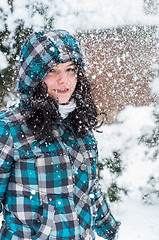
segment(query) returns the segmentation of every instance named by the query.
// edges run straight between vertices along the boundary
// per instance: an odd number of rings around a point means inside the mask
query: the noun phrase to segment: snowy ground
[[[155,206],[145,205],[139,200],[135,198],[131,197],[125,199],[122,203],[118,204],[113,208],[113,212],[116,217],[121,220],[121,225],[119,233],[119,240],[158,240],[159,238],[159,228],[158,224],[159,220],[159,206]],[[97,240],[101,240],[104,238],[101,238],[97,236]]]

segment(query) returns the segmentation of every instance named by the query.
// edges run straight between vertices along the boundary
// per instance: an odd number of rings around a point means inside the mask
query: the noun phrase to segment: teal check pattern
[[[22,98],[23,102],[27,102],[28,95],[32,95],[32,90],[45,78],[52,67],[58,64],[67,62],[68,61],[72,61],[77,64],[83,67],[84,65],[84,61],[79,44],[67,31],[61,30],[43,30],[38,32],[33,33],[27,40],[23,46],[19,62],[19,68],[18,75],[17,88]]]
[[[97,177],[97,161],[98,157],[97,148],[97,144],[92,132],[88,132],[83,138],[77,138],[67,122],[54,123],[52,129],[56,138],[48,145],[45,140],[38,140],[32,133],[24,123],[18,124],[23,118],[18,108],[15,108],[0,114],[0,192],[1,212],[3,209],[4,218],[0,234],[0,239],[15,239],[19,240],[26,239],[35,239],[46,240],[51,239],[64,240],[95,239],[94,230],[101,236],[109,240],[113,239],[117,231],[119,224],[112,215],[99,185]]]

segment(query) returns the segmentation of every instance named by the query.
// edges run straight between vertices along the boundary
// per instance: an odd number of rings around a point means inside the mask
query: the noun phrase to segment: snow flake
[[[33,190],[31,190],[31,194],[34,195],[36,194],[36,192],[33,188]]]

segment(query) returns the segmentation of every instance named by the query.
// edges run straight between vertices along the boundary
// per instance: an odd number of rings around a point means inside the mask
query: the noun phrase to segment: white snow
[[[159,78],[155,78],[154,82],[152,82],[154,83],[149,85],[153,87],[150,88],[152,89],[152,93],[157,94],[159,97]]]
[[[120,187],[128,188],[129,192],[127,197],[123,196],[122,202],[110,204],[113,214],[117,220],[121,220],[121,225],[119,233],[119,240],[159,240],[159,201],[151,205],[145,204],[142,200],[142,193],[141,189],[147,188],[147,180],[152,175],[159,177],[159,167],[157,163],[159,159],[152,161],[154,150],[142,143],[139,144],[138,140],[144,133],[150,134],[155,125],[153,114],[154,106],[144,107],[138,107],[128,106],[118,115],[118,123],[111,125],[102,126],[103,134],[95,133],[99,146],[99,150],[100,158],[112,157],[112,152],[120,149],[123,165],[123,174],[115,179]],[[45,0],[45,5],[48,7],[47,17],[54,16],[54,28],[65,29],[73,33],[77,31],[95,29],[102,29],[128,25],[159,25],[159,0],[147,1],[156,3],[156,13],[152,14],[145,14],[144,7],[144,0],[134,0],[132,1],[122,0],[55,0]],[[31,7],[26,9],[26,4],[42,4],[44,1],[40,0],[38,2],[30,0],[14,0],[14,11],[12,14],[8,7],[7,0],[3,0],[0,4],[0,8],[8,15],[7,23],[9,29],[13,35],[17,24],[16,20],[20,17],[24,20],[25,27],[29,27],[33,24],[35,30],[40,29],[43,24],[44,19],[37,13],[33,16],[31,14]],[[103,190],[105,193],[112,179],[112,174],[105,168],[102,173],[103,179],[101,183]],[[157,77],[151,85],[152,93],[159,95],[159,89],[158,78]],[[0,51],[0,70],[7,67],[7,61],[5,56]],[[10,92],[6,98],[8,108],[10,104],[9,99],[15,100],[13,95]],[[3,31],[5,25],[1,23],[0,30]],[[123,53],[123,58],[128,57],[128,53]],[[119,65],[120,65],[120,59],[116,58]],[[96,240],[103,239],[98,236]]]
[[[33,23],[34,29],[42,28],[42,19],[37,12],[33,17],[32,12],[32,8],[38,6],[42,4],[48,8],[47,15],[46,17],[54,16],[54,28],[65,29],[73,33],[79,30],[98,29],[102,29],[128,25],[158,25],[159,21],[159,7],[158,0],[153,0],[155,6],[157,10],[155,14],[146,14],[144,6],[144,0],[135,0],[131,1],[123,0],[97,0],[73,0],[49,0],[45,1],[45,3],[41,0],[37,1],[25,0],[22,1],[16,0],[13,1],[14,12],[12,14],[7,6],[7,1],[3,0],[0,5],[0,6],[5,12],[8,16],[7,23],[10,31],[14,31],[17,24],[15,20],[19,18],[23,19],[26,27],[30,27]],[[30,4],[30,7],[25,7]]]
[[[74,1],[68,0],[56,0],[56,15],[55,28],[61,28],[66,29],[71,32],[73,32],[76,30],[97,29],[109,28],[119,26],[138,24],[140,25],[144,24],[145,25],[158,24],[159,20],[159,13],[150,15],[146,15],[144,11],[144,0],[135,0],[131,1],[121,0],[97,0],[99,1],[93,0],[79,0],[81,1],[75,0]]]
[[[119,114],[118,123],[112,125],[104,126],[100,129],[104,132],[95,134],[99,144],[99,148],[100,158],[111,157],[113,151],[120,150],[124,167],[123,174],[116,179],[119,186],[127,188],[129,191],[128,196],[122,196],[122,202],[116,203],[110,203],[111,210],[116,219],[121,221],[121,225],[119,233],[119,240],[159,240],[159,229],[158,225],[159,213],[159,199],[153,206],[153,203],[149,205],[144,203],[142,199],[143,195],[142,187],[146,187],[149,176],[154,175],[152,176],[158,175],[159,169],[158,163],[159,157],[155,162],[149,159],[150,154],[145,154],[149,149],[143,144],[138,144],[138,138],[147,132],[151,131],[154,126],[154,122],[152,113],[153,107],[136,107],[128,106]],[[103,178],[101,182],[102,189],[105,193],[113,177],[107,168],[105,168],[102,173]],[[96,237],[98,240],[103,238]]]
[[[31,194],[34,195],[36,194],[36,192],[33,188],[33,190],[31,190]]]
[[[158,103],[150,106],[137,107],[131,106],[126,106],[124,110],[119,113],[117,124],[107,125],[101,127],[102,133],[94,133],[99,143],[99,149],[100,159],[112,157],[113,151],[120,151],[123,164],[123,174],[115,179],[119,187],[123,187],[128,189],[128,196],[122,196],[122,201],[117,203],[111,203],[110,206],[115,217],[117,219],[121,221],[121,225],[119,233],[119,240],[159,240],[159,229],[158,225],[159,215],[159,200],[157,196],[152,195],[146,204],[143,200],[143,194],[149,192],[148,180],[150,176],[154,176],[157,179],[159,179],[159,167],[158,163],[159,159],[159,154],[155,160],[153,156],[156,147],[150,148],[144,143],[139,143],[139,139],[145,134],[150,135],[155,127],[155,121],[153,113],[158,113]],[[106,167],[102,172],[102,176],[101,185],[104,192],[106,192],[109,185],[114,177]],[[157,94],[159,96],[158,88],[159,86],[157,77],[150,84],[153,93]],[[98,240],[103,238],[96,237]]]
[[[144,205],[140,202],[134,198],[129,198],[125,199],[122,203],[118,204],[114,210],[113,208],[113,212],[117,219],[120,219],[121,223],[121,224],[118,236],[118,240],[158,240],[159,236],[159,229],[158,225],[159,213],[159,207],[153,206],[148,206]],[[103,238],[96,236],[96,240],[103,240]]]
[[[0,51],[0,71],[8,66],[8,63],[6,58],[4,54]]]

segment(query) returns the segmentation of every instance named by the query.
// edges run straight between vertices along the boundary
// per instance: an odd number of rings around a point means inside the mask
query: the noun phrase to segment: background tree
[[[11,91],[13,94],[15,91],[15,84],[17,69],[17,65],[22,45],[27,37],[28,36],[37,29],[44,28],[44,29],[48,28],[48,29],[53,27],[54,18],[49,14],[48,10],[52,1],[49,0],[44,3],[41,1],[31,1],[27,0],[21,4],[16,0],[3,0],[0,4],[0,20],[1,24],[0,31],[0,54],[2,61],[0,68],[0,107],[2,106],[4,97],[5,94]]]
[[[155,164],[156,162],[156,170],[157,170],[158,166],[157,163],[159,159],[159,65],[157,64],[153,64],[147,73],[147,78],[150,83],[151,90],[153,95],[155,95],[156,99],[156,101],[153,105],[154,129],[148,134],[144,134],[140,139],[140,144],[144,144],[148,147],[146,154],[148,159],[149,159]],[[144,202],[151,204],[159,203],[159,173],[158,171],[154,171],[149,176],[147,181],[147,185],[143,187],[141,187],[141,190]]]

